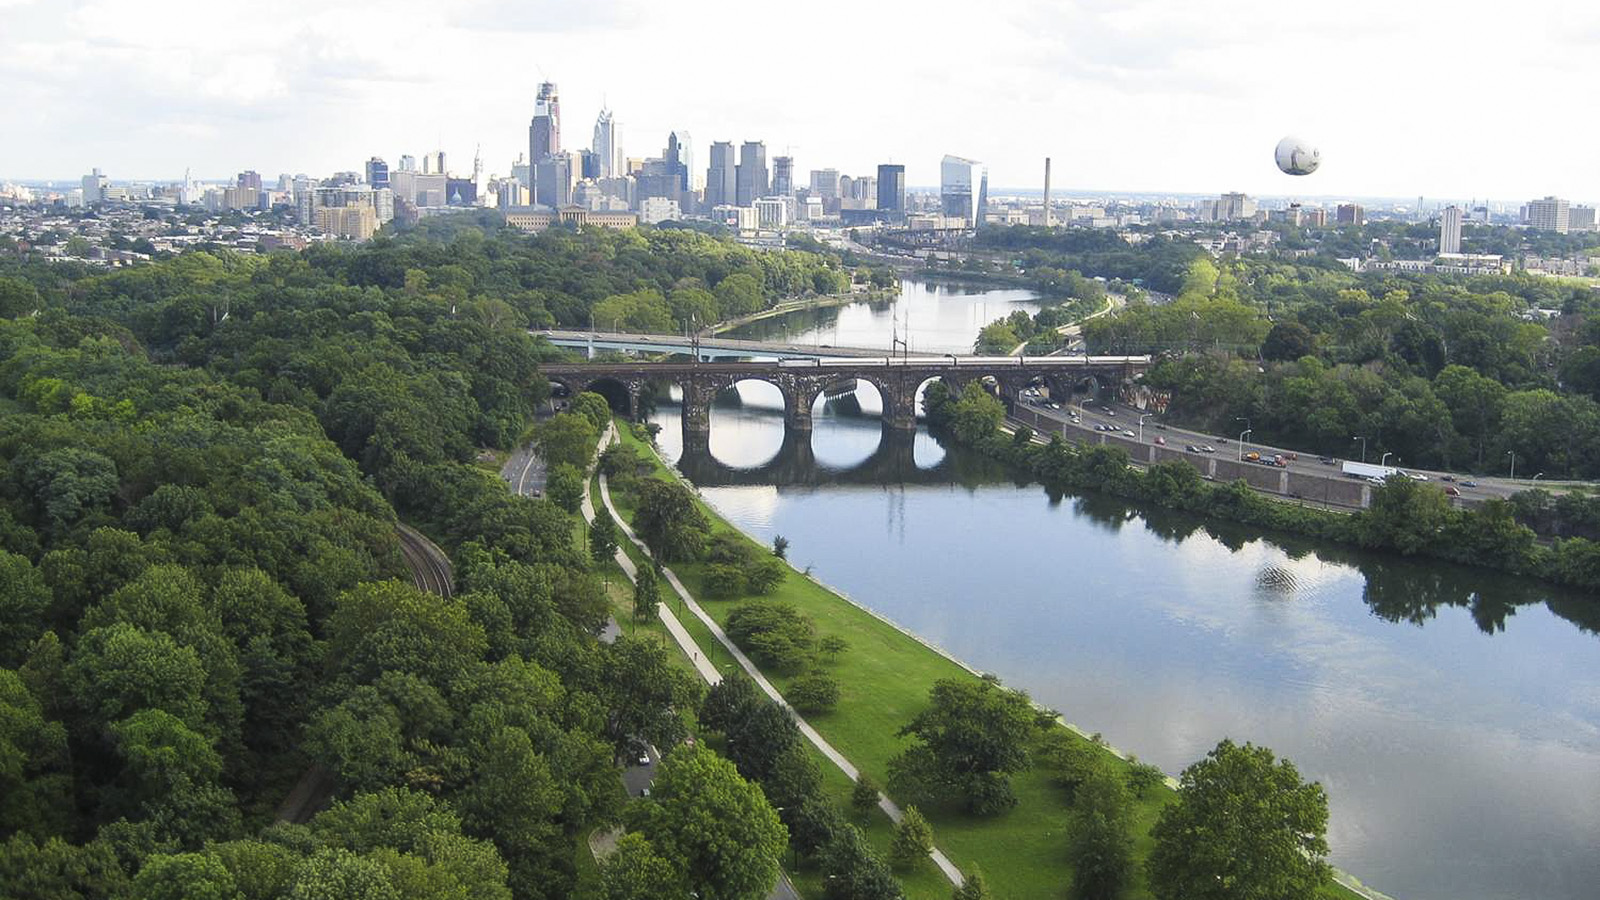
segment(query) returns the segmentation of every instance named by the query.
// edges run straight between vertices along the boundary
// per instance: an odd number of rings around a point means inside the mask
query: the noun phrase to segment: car
[[[1385,483],[1384,479],[1376,477],[1370,476],[1366,478],[1368,483],[1381,486]]]
[[[649,787],[645,787],[641,789],[640,794],[641,797],[647,798],[651,796],[651,792]]]
[[[1154,443],[1157,445],[1165,445],[1166,441],[1164,437],[1160,436],[1156,436],[1154,439]]]
[[[1209,454],[1216,452],[1215,448],[1209,445],[1204,445],[1200,447],[1200,452]]]
[[[1322,464],[1330,466],[1335,465],[1336,461],[1333,457],[1323,456],[1318,459]]]
[[[648,751],[641,751],[638,760],[638,764],[642,766],[650,765],[651,760]]]
[[[1446,475],[1441,476],[1441,481],[1448,482],[1455,482],[1456,480],[1453,475],[1446,474]]]
[[[1464,480],[1459,483],[1461,487],[1470,488],[1478,488],[1478,483],[1472,480]]]
[[[1116,416],[1116,410],[1109,408],[1104,409],[1104,411],[1107,416],[1114,417]]]
[[[1415,481],[1421,482],[1425,482],[1429,481],[1428,476],[1418,473],[1406,473],[1408,477]]]
[[[1460,497],[1460,491],[1455,485],[1446,485],[1444,488],[1444,492],[1449,496],[1456,497]]]
[[[1162,423],[1158,423],[1154,426],[1159,430],[1167,430],[1168,426]]]
[[[1134,431],[1130,429],[1123,429],[1121,432],[1122,435],[1129,437],[1137,437]]]
[[[1202,452],[1199,447],[1191,444],[1185,446],[1185,452],[1196,453]]]
[[[1051,401],[1047,404],[1050,409],[1055,410],[1061,410],[1061,404],[1055,401]]]

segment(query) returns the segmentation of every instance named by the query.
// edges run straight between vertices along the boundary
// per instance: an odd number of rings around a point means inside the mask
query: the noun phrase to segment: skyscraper
[[[975,224],[978,211],[974,196],[976,161],[947,154],[941,161],[941,211],[945,216],[964,220],[969,227]]]
[[[737,168],[733,144],[729,141],[719,141],[712,144],[710,150],[705,193],[705,204],[709,209],[717,206],[734,204],[737,194]]]
[[[592,149],[597,159],[597,164],[600,174],[596,177],[607,178],[613,177],[617,174],[618,164],[616,124],[610,109],[602,109],[596,121],[592,145]]]
[[[529,159],[533,166],[535,203],[555,207],[563,206],[571,198],[567,191],[557,191],[556,185],[570,182],[571,165],[569,160],[565,161],[565,171],[557,172],[557,158],[560,153],[559,101],[557,86],[551,82],[542,82],[539,87],[536,99],[535,113],[530,126],[530,144]]]
[[[877,208],[887,219],[897,220],[905,216],[905,166],[897,164],[882,164],[877,167]]]
[[[1453,254],[1460,253],[1462,222],[1463,216],[1461,208],[1455,205],[1450,205],[1441,210],[1440,221],[1439,254]]]
[[[793,176],[793,160],[791,156],[778,156],[773,159],[771,193],[776,196],[788,196],[794,193]]]
[[[741,147],[736,182],[736,205],[743,207],[750,207],[754,200],[767,194],[769,189],[769,179],[764,142],[754,141],[745,141]]]
[[[390,187],[389,169],[386,161],[379,157],[375,156],[368,160],[365,166],[365,181],[375,189]]]
[[[95,167],[90,175],[82,176],[81,183],[83,198],[83,205],[87,206],[105,200],[108,186],[108,180],[102,173],[101,168]]]
[[[693,167],[692,139],[688,132],[680,129],[669,133],[668,146],[668,162],[674,174],[679,175],[678,191],[685,194],[690,190],[691,184],[690,173]]]

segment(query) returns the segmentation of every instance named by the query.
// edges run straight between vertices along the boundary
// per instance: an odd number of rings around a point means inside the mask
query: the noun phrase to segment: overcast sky
[[[616,112],[628,156],[659,156],[669,129],[689,130],[702,177],[711,140],[765,139],[770,157],[791,151],[801,184],[812,167],[869,175],[880,161],[904,162],[912,185],[935,184],[942,153],[983,160],[996,187],[1038,187],[1047,154],[1060,189],[1499,199],[1518,201],[1553,192],[1576,201],[1600,199],[1600,79],[1593,68],[1600,41],[1600,6],[1548,0],[1341,0],[1337,2],[1033,0],[766,3],[755,0],[278,0],[0,0],[0,178],[72,178],[98,165],[115,178],[222,178],[251,167],[266,175],[358,169],[366,158],[445,149],[452,169],[465,173],[480,143],[487,172],[506,174],[526,135],[540,76],[560,85],[564,148],[587,147],[603,99]],[[1272,164],[1273,145],[1290,132],[1320,146],[1323,169],[1304,179],[1280,175]]]

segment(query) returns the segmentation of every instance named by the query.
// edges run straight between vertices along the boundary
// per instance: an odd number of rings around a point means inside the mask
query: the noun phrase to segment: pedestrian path
[[[792,714],[802,734],[854,782],[860,778],[860,771],[794,710],[758,668],[730,638],[716,621],[708,615],[670,568],[663,567],[662,574],[690,612],[694,614],[734,658],[749,677],[773,700]],[[721,674],[707,662],[696,644],[663,604],[661,608],[663,621],[685,652],[689,654],[710,685],[721,681]],[[647,547],[617,510],[610,497],[607,478],[602,474],[599,480],[602,502],[626,537],[642,552],[649,554]],[[958,868],[939,850],[935,848],[930,857],[952,884],[959,885],[964,880]],[[881,792],[878,805],[895,824],[900,823],[903,813],[897,804]],[[623,551],[618,549],[618,560],[631,580],[635,577],[635,569]],[[614,424],[607,431],[601,447],[607,446],[615,436]],[[594,512],[585,493],[585,514],[592,520]]]

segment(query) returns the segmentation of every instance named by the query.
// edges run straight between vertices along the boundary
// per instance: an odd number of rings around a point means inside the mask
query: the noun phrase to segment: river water
[[[1401,900],[1595,900],[1600,888],[1600,600],[1484,572],[1306,543],[1092,495],[1058,498],[920,429],[909,439],[882,431],[870,386],[853,401],[819,403],[810,443],[784,439],[781,397],[772,386],[748,381],[713,408],[709,452],[683,459],[678,407],[664,400],[655,414],[663,452],[693,476],[717,511],[760,541],[788,537],[790,558],[857,601],[1063,713],[1070,721],[1175,774],[1225,737],[1267,745],[1327,788],[1333,863]],[[908,281],[896,301],[875,309],[863,304],[763,322],[757,335],[847,346],[889,346],[890,329],[909,330],[913,351],[968,350],[978,328],[1016,308],[1033,308],[1026,293],[937,287]]]

